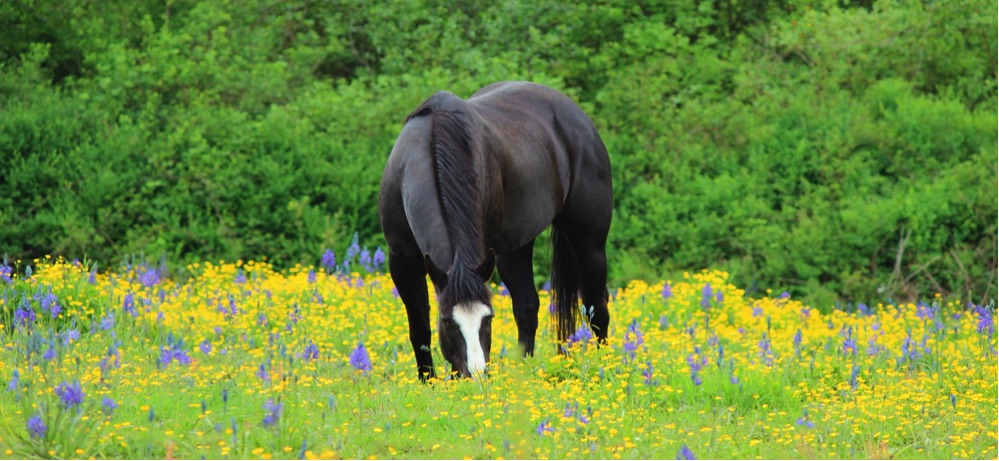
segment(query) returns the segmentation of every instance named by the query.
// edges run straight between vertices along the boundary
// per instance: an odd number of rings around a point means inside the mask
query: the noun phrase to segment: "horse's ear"
[[[436,266],[428,254],[424,254],[425,264],[427,272],[435,286],[439,289],[447,285],[447,274]]]
[[[476,273],[478,274],[483,281],[487,282],[492,276],[495,264],[495,252],[491,247],[487,252],[485,259],[481,265],[476,269]]]

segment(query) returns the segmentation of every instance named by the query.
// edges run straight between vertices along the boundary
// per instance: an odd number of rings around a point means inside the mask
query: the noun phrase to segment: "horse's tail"
[[[567,238],[558,231],[557,226],[553,226],[552,233],[553,254],[552,259],[552,286],[554,310],[554,316],[553,329],[559,342],[565,342],[576,330],[576,321],[579,316],[578,298],[581,285],[581,272],[578,266],[578,261]]]
[[[490,293],[476,269],[485,258],[481,204],[474,157],[474,142],[471,131],[473,123],[465,101],[448,92],[439,92],[429,99],[408,118],[428,114],[431,118],[431,142],[437,192],[448,238],[454,253],[447,279],[440,296],[441,305],[452,306],[461,303],[476,301],[489,305]]]

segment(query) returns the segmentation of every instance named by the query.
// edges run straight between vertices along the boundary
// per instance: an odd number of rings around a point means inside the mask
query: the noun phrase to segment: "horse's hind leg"
[[[512,301],[515,319],[518,329],[518,342],[525,355],[533,355],[534,351],[536,331],[538,326],[539,296],[534,284],[532,259],[534,239],[527,244],[513,252],[497,256],[497,267],[500,276],[509,291]]]
[[[410,338],[416,358],[419,378],[423,381],[436,376],[434,370],[431,352],[431,331],[429,315],[430,310],[426,280],[426,270],[423,259],[419,257],[407,257],[390,253],[389,258],[390,273],[401,298],[406,308],[410,332]]]

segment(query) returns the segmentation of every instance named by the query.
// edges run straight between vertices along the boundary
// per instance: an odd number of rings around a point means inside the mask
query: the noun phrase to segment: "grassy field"
[[[302,266],[280,274],[264,263],[205,263],[188,266],[183,277],[170,277],[160,269],[139,265],[99,274],[78,263],[34,261],[0,265],[0,458],[680,458],[997,458],[997,374],[995,308],[954,302],[814,308],[779,294],[751,301],[720,272],[701,272],[652,286],[638,281],[613,292],[608,346],[599,348],[585,337],[568,346],[568,355],[557,354],[543,314],[537,357],[519,359],[509,298],[494,286],[493,358],[487,380],[439,380],[425,386],[417,381],[404,310],[387,275]]]

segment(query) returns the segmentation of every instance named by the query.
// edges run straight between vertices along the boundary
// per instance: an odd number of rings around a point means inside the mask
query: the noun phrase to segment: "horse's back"
[[[579,172],[609,172],[609,155],[593,123],[576,102],[563,93],[549,87],[531,82],[512,81],[495,83],[480,89],[467,100],[481,115],[492,123],[494,129],[511,123],[530,133],[536,128],[546,132],[534,136],[543,137],[547,135],[554,139],[544,140],[565,151],[572,168],[572,174]],[[502,133],[523,136],[524,132],[518,133]],[[606,182],[611,181],[607,175]]]
[[[560,92],[546,86],[527,82],[501,82],[484,87],[467,100],[492,138],[484,152],[498,168],[503,190],[502,225],[494,234],[494,244],[502,250],[510,250],[532,239],[562,213],[567,206],[580,208],[570,202],[584,200],[593,201],[596,207],[612,207],[608,154],[592,122],[572,99]],[[572,189],[581,187],[589,188],[585,194]]]

